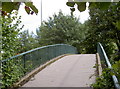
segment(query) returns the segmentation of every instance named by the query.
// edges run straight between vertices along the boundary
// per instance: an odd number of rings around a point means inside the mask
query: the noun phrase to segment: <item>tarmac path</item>
[[[96,54],[80,54],[78,55],[69,55],[62,58],[58,60],[51,64],[41,71],[35,75],[32,79],[22,86],[23,87],[90,87],[91,84],[95,82],[95,78],[96,78],[95,74],[97,69],[92,67],[95,66],[96,62]]]

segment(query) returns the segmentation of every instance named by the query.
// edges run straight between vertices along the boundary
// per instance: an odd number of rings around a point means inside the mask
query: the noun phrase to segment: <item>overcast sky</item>
[[[42,20],[48,21],[46,20],[55,13],[58,13],[61,9],[62,11],[65,15],[69,14],[70,16],[70,9],[66,4],[66,2],[69,0],[42,0]],[[37,7],[39,11],[38,15],[29,15],[25,12],[24,7],[24,5],[21,5],[19,11],[19,15],[23,16],[22,17],[22,24],[23,24],[25,25],[23,30],[28,29],[29,29],[31,33],[32,30],[35,34],[36,27],[37,28],[40,26],[41,22],[41,0],[33,0],[33,4]],[[74,13],[75,16],[80,18],[80,22],[82,23],[89,18],[88,10],[85,11],[80,13],[77,9],[76,9]]]

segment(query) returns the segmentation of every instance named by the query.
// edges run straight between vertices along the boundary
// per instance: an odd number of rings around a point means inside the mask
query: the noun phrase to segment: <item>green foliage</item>
[[[113,72],[114,70],[113,74],[117,76],[119,83],[120,85],[120,60],[118,61],[116,61],[114,65],[113,63],[113,67],[112,65],[113,68]]]
[[[36,35],[35,37],[34,33],[32,33],[30,34],[28,30],[24,30],[26,31],[21,31],[23,32],[19,33],[19,43],[20,45],[18,53],[26,52],[27,51],[37,47],[40,47],[40,45],[38,45],[38,41],[36,39]]]
[[[36,13],[37,14],[38,13],[38,9],[33,5],[33,2],[13,2],[9,1],[11,2],[2,2],[2,7],[1,12],[2,10],[2,15],[7,15],[7,14],[12,12],[14,10],[18,11],[21,4],[24,3],[25,5],[25,9],[28,14],[31,14]]]
[[[38,9],[33,5],[33,2],[25,2],[25,5],[30,9],[28,10],[33,11],[37,14],[38,13]],[[29,14],[29,13],[28,12],[28,14]]]
[[[3,66],[1,67],[3,67],[2,72],[2,88],[4,89],[8,88],[8,89],[17,81],[21,78],[22,75],[23,77],[24,71],[23,73],[24,70],[21,64],[21,61],[17,59],[17,61],[13,60],[7,61],[8,62],[3,62]],[[21,67],[22,71],[19,70]]]
[[[112,3],[110,2],[90,2],[89,10],[90,9],[96,8],[102,10],[107,10],[110,6]]]
[[[76,2],[78,10],[81,11],[81,12],[86,10],[86,2]]]
[[[2,57],[1,61],[2,60],[9,58],[14,55],[16,55],[19,45],[18,40],[18,35],[19,31],[23,28],[18,28],[19,24],[21,23],[20,18],[22,17],[17,17],[17,12],[13,12],[12,14],[9,14],[9,16],[5,16],[1,17],[2,19],[2,50],[0,50],[4,53],[2,53]],[[13,82],[17,80],[19,78],[19,74],[20,74],[18,70],[18,66],[15,66],[13,61],[8,61],[10,62],[3,62],[2,71],[2,81],[1,81],[4,88],[7,87],[8,87],[13,84]],[[12,71],[14,70],[15,72],[13,73]]]
[[[96,82],[95,83],[91,85],[94,89],[114,89],[114,83],[112,81],[111,73],[109,68],[107,68],[103,70],[102,75],[96,78]]]
[[[120,3],[115,3],[117,4],[114,4],[107,10],[102,11],[102,10],[96,8],[92,8],[90,11],[90,20],[88,22],[88,26],[89,30],[88,31],[88,35],[86,39],[84,40],[83,45],[85,45],[86,51],[87,53],[91,52],[89,53],[96,53],[96,50],[97,42],[101,42],[104,45],[105,49],[106,50],[108,55],[110,55],[114,53],[113,51],[117,48],[114,46],[118,45],[117,46],[119,50],[119,43],[120,45],[119,41],[120,39],[119,35],[120,37],[119,29],[117,29],[115,25],[112,23],[114,22],[116,23],[119,19],[120,13],[119,15],[120,10],[117,8],[119,8],[118,4]]]
[[[114,61],[119,61],[120,59],[120,54],[119,50],[115,50],[114,54],[112,55],[111,56],[111,60],[113,60],[113,64],[116,62]],[[117,48],[116,47],[116,49],[117,49]]]
[[[74,7],[75,3],[76,2],[67,2],[66,5],[72,7]]]
[[[92,85],[93,88],[96,89],[115,89],[113,81],[111,76],[113,75],[117,76],[117,78],[120,85],[120,60],[118,61],[116,61],[115,64],[112,65],[113,69],[112,67],[112,70],[108,68],[103,69],[102,74],[102,75],[96,78],[96,82],[93,84]]]
[[[49,18],[48,22],[44,22],[40,28],[40,30],[37,30],[37,33],[38,37],[36,38],[40,38],[38,40],[41,45],[56,44],[58,44],[63,43],[72,45],[78,48],[79,51],[80,49],[80,45],[81,41],[85,39],[86,35],[85,37],[85,31],[87,31],[81,23],[78,22],[80,21],[76,18],[71,16],[66,15],[68,16],[63,15],[62,11],[61,13],[60,11],[58,15],[54,14],[56,15],[53,15],[53,17],[49,17]]]
[[[8,13],[12,12],[14,10],[18,10],[20,5],[20,4],[21,3],[17,2],[12,3],[14,2],[6,2],[2,3],[2,10],[7,12]]]
[[[109,8],[109,6],[113,3],[109,2],[101,2],[103,3],[99,2],[89,2],[89,9],[96,8],[101,10],[105,10]],[[76,4],[77,5],[77,9],[81,12],[86,10],[86,2],[78,2],[74,1],[70,2],[69,1],[65,4],[68,6],[73,8],[75,5]]]
[[[82,12],[83,11],[85,11],[86,7],[86,2],[76,2],[72,1],[74,2],[67,2],[66,5],[73,8],[75,5],[76,4],[77,5],[77,9]],[[70,9],[71,9],[71,8],[70,7]]]
[[[18,28],[19,24],[21,23],[20,18],[22,17],[17,17],[17,12],[14,12],[14,13],[8,16],[2,17],[2,48],[3,54],[2,55],[3,59],[9,58],[10,57],[14,55],[15,55],[16,52],[19,46],[18,42],[18,38],[17,38],[19,31],[23,28]],[[16,23],[12,21],[16,20]]]
[[[120,29],[120,20],[116,21],[116,23],[114,23],[114,24],[119,31]]]

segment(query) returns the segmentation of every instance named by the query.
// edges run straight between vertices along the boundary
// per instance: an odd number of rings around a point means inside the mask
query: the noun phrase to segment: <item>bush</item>
[[[101,76],[96,78],[96,82],[95,83],[91,85],[94,89],[114,89],[114,84],[112,80],[111,74],[110,70],[111,71],[109,68],[105,68],[103,71]]]

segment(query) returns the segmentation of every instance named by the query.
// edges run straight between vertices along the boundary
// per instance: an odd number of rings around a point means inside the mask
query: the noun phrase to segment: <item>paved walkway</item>
[[[58,60],[47,67],[34,76],[34,78],[33,78],[28,82],[24,85],[21,87],[89,87],[90,85],[91,84],[95,82],[95,75],[94,75],[96,70],[97,69],[92,67],[95,65],[96,61],[96,55],[94,54],[81,54],[79,55],[72,55],[66,56]]]

